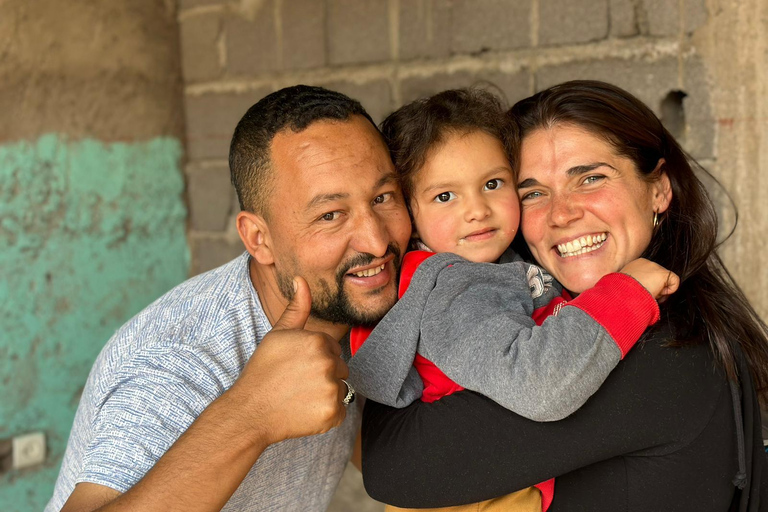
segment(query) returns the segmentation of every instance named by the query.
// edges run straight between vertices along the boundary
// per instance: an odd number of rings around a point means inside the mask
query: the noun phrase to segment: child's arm
[[[419,352],[460,385],[488,396],[508,409],[535,421],[551,421],[564,418],[579,408],[599,387],[618,362],[660,314],[653,297],[639,282],[625,274],[609,274],[595,286],[561,308],[558,315],[548,318],[539,328],[532,319],[533,307],[526,275],[527,265],[519,263],[501,265],[468,263],[462,260],[450,261],[446,255],[438,255],[423,263],[410,286],[415,290],[432,286],[422,314]]]

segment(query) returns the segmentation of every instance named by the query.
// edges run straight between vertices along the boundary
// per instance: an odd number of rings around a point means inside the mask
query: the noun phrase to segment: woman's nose
[[[583,210],[580,204],[570,195],[562,195],[553,197],[550,207],[549,217],[551,225],[560,226],[567,225],[582,216]]]

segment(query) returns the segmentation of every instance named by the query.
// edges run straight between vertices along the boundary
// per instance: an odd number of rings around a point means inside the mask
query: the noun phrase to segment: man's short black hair
[[[297,85],[279,90],[266,96],[251,107],[245,114],[236,126],[230,147],[229,162],[232,183],[237,193],[241,209],[267,216],[266,202],[274,176],[270,170],[270,144],[276,134],[286,128],[299,133],[317,120],[347,120],[354,115],[360,115],[369,120],[376,130],[376,125],[360,103],[340,93],[314,86]]]

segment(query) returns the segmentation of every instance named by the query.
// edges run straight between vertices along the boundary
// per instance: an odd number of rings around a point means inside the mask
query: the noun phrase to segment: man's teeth
[[[380,265],[382,266],[372,268],[358,272],[352,274],[355,276],[358,277],[370,277],[376,275],[381,272],[385,268],[385,264]]]
[[[560,244],[556,247],[562,257],[570,257],[586,253],[600,248],[607,237],[607,233],[603,233],[595,235],[588,235],[568,242],[564,244]]]

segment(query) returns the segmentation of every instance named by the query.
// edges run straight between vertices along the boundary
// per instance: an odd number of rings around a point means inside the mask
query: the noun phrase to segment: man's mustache
[[[344,276],[348,273],[351,268],[368,265],[379,258],[369,253],[360,253],[346,261],[337,275],[337,280],[340,284],[343,280]],[[390,255],[394,255],[394,260],[395,270],[399,269],[401,252],[398,246],[391,242],[390,242],[387,247],[384,257]]]

